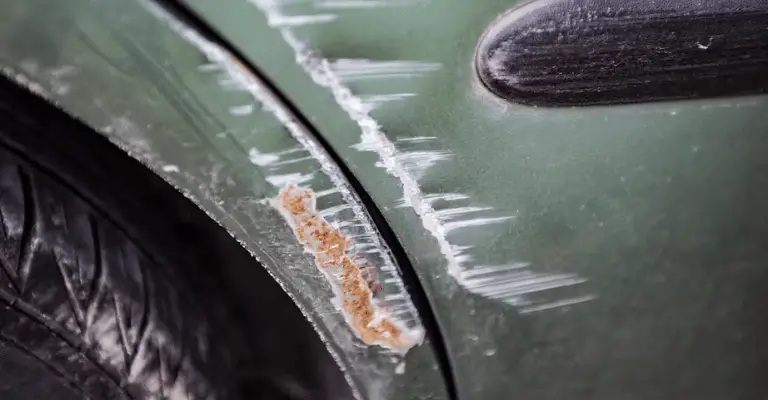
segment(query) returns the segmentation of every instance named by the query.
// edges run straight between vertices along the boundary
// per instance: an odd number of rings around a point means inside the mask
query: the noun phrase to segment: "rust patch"
[[[314,193],[309,189],[300,188],[290,183],[280,193],[274,201],[274,205],[289,222],[299,240],[307,251],[314,255],[316,265],[327,278],[338,298],[339,306],[351,328],[364,343],[378,345],[402,352],[421,342],[423,334],[406,328],[401,322],[394,319],[385,307],[377,304],[373,296],[375,291],[381,291],[375,267],[355,260],[353,255],[348,254],[350,243],[348,238],[316,213]]]

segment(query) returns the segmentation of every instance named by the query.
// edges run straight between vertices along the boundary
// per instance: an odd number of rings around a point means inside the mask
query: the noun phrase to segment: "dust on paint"
[[[363,342],[372,345],[378,345],[402,353],[422,342],[424,334],[423,330],[409,329],[391,315],[390,311],[378,304],[374,298],[374,292],[379,290],[380,283],[369,267],[358,261],[354,254],[350,254],[350,240],[325,220],[316,210],[316,200],[313,191],[289,184],[280,193],[272,203],[291,226],[297,238],[303,245],[306,251],[314,256],[316,266],[324,275],[333,289],[336,296],[335,301],[350,327]]]

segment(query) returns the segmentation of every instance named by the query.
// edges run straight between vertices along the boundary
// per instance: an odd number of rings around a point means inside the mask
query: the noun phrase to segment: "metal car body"
[[[762,398],[768,388],[761,374],[768,360],[765,343],[764,300],[768,186],[765,159],[768,98],[757,95],[569,108],[536,107],[505,102],[487,89],[476,73],[476,50],[488,26],[517,4],[512,0],[230,0],[206,1],[31,0],[7,2],[0,17],[0,71],[92,127],[182,192],[243,245],[290,295],[327,344],[359,399],[551,399]],[[361,342],[333,301],[334,290],[273,200],[289,183],[313,190],[319,214],[350,240],[350,249],[374,265],[381,303],[414,339],[425,333],[424,342],[402,350]]]

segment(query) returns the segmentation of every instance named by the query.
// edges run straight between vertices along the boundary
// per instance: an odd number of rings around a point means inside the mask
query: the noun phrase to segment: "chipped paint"
[[[382,61],[343,59],[329,60],[321,57],[295,34],[291,27],[275,23],[290,16],[283,13],[282,6],[288,4],[290,0],[247,0],[265,14],[271,27],[277,28],[285,41],[294,51],[297,62],[315,83],[329,90],[338,104],[358,126],[361,132],[360,141],[354,148],[375,153],[380,157],[377,164],[400,181],[404,195],[400,205],[412,208],[420,218],[423,226],[435,239],[445,260],[448,273],[465,289],[476,294],[532,310],[539,306],[541,310],[588,301],[592,296],[534,304],[526,295],[537,292],[556,289],[582,283],[586,280],[571,274],[554,274],[526,271],[527,275],[521,275],[517,268],[522,264],[516,261],[509,265],[493,265],[495,283],[489,283],[486,279],[470,273],[476,268],[482,271],[483,267],[471,265],[472,255],[467,252],[474,246],[452,243],[448,237],[458,231],[505,223],[514,220],[514,216],[493,215],[494,211],[486,207],[474,205],[459,205],[457,211],[438,208],[432,203],[442,200],[450,202],[470,199],[463,194],[431,194],[423,192],[419,183],[431,167],[452,157],[450,152],[434,149],[410,151],[402,151],[387,136],[378,122],[369,114],[378,104],[357,96],[345,84],[361,80],[410,79],[437,71],[441,66],[435,63],[402,60]],[[482,208],[482,212],[467,213],[468,207]],[[413,143],[427,143],[430,141],[420,138]],[[467,214],[474,214],[467,218],[458,219]],[[414,97],[410,93],[402,99]]]
[[[204,72],[219,74],[218,81],[226,89],[243,91],[251,94],[264,110],[272,114],[301,146],[272,153],[264,153],[254,148],[248,150],[249,159],[255,165],[265,168],[272,172],[264,178],[278,190],[287,187],[310,186],[320,174],[327,176],[334,186],[329,188],[315,188],[318,194],[312,197],[312,211],[335,231],[347,238],[350,252],[354,257],[348,257],[363,281],[375,275],[380,280],[372,285],[378,293],[368,290],[374,295],[375,317],[373,324],[384,323],[398,328],[397,335],[387,340],[384,336],[376,337],[360,325],[362,318],[345,316],[353,331],[366,343],[376,344],[401,354],[413,346],[420,343],[424,336],[424,329],[396,268],[390,251],[371,221],[364,207],[342,173],[324,150],[273,94],[265,89],[262,82],[225,50],[204,38],[198,33],[174,19],[154,4],[147,2],[147,8],[161,18],[183,38],[201,50],[208,60],[204,68],[197,68]],[[323,209],[314,210],[316,198],[339,194],[342,203]],[[284,171],[298,162],[311,159],[315,162],[314,171]],[[376,268],[375,274],[369,270],[361,275],[361,268],[365,264],[367,269]],[[385,279],[387,284],[379,286]]]
[[[333,289],[336,296],[335,301],[352,329],[363,342],[373,345],[379,345],[398,352],[404,352],[423,341],[423,332],[407,328],[386,309],[376,302],[373,296],[373,291],[379,284],[376,278],[367,277],[363,265],[358,260],[357,255],[350,251],[351,246],[348,238],[330,225],[316,209],[316,200],[313,191],[288,184],[273,202],[273,206],[283,215],[306,250],[314,256],[316,266],[324,275]]]

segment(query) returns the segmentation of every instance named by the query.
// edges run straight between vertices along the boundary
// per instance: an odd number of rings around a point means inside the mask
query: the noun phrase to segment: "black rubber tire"
[[[249,351],[244,350],[243,330],[234,314],[234,301],[211,271],[211,257],[175,217],[176,211],[151,188],[165,183],[142,175],[133,178],[125,174],[111,149],[89,147],[88,135],[95,135],[54,108],[4,82],[0,85],[0,192],[0,399],[233,399],[242,398],[242,383],[238,378],[238,355]],[[72,153],[73,148],[86,149],[81,153]]]

